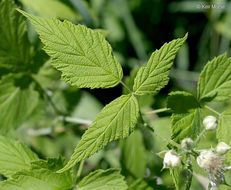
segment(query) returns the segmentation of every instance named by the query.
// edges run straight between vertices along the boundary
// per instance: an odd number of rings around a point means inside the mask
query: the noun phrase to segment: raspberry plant
[[[112,52],[112,48],[100,31],[94,30],[79,24],[75,25],[68,21],[63,22],[55,18],[44,18],[33,15],[16,8],[15,4],[10,0],[2,0],[0,4],[0,85],[0,128],[1,132],[0,141],[0,172],[6,179],[0,183],[0,190],[31,189],[35,190],[40,189],[54,190],[59,189],[96,190],[123,189],[135,190],[154,189],[151,184],[141,178],[128,185],[120,169],[112,168],[104,170],[100,169],[93,172],[81,179],[81,174],[85,160],[104,148],[112,141],[126,138],[122,153],[132,148],[134,141],[140,147],[140,152],[144,151],[141,145],[142,140],[135,141],[129,139],[142,139],[142,135],[139,130],[135,130],[135,126],[150,130],[155,135],[155,128],[152,128],[142,112],[140,100],[144,97],[156,95],[169,81],[169,73],[177,53],[187,38],[188,34],[183,37],[164,44],[161,48],[153,52],[148,61],[143,67],[133,69],[128,81],[123,82],[123,71],[119,62]],[[158,154],[163,160],[163,170],[169,170],[173,179],[176,189],[190,189],[194,172],[195,164],[204,169],[209,179],[209,188],[223,184],[229,186],[225,179],[225,174],[230,168],[227,164],[231,160],[229,153],[230,147],[230,139],[229,126],[231,118],[230,111],[218,112],[209,106],[214,101],[224,102],[231,98],[231,60],[226,54],[222,54],[206,64],[200,75],[196,95],[183,91],[175,91],[170,93],[167,99],[167,107],[153,112],[172,111],[171,132],[171,139],[162,139],[167,142],[169,150],[164,150]],[[111,88],[121,84],[124,89],[124,94],[114,100],[103,108],[93,122],[84,122],[90,125],[79,141],[70,159],[66,164],[64,157],[43,159],[23,144],[12,139],[9,134],[27,119],[38,106],[41,99],[47,99],[63,123],[70,118],[61,112],[52,101],[48,91],[44,87],[38,79],[42,77],[39,71],[43,63],[49,59],[48,63],[61,72],[63,81],[74,87],[81,88]],[[43,51],[29,42],[27,35],[27,27],[23,14],[30,21],[39,35],[44,46]],[[219,143],[216,148],[201,150],[198,147],[199,142],[209,130],[215,131]],[[180,182],[182,172],[184,176],[184,186]],[[74,174],[76,164],[78,164],[78,174]],[[44,56],[44,51],[49,57]],[[226,155],[226,163],[223,155]]]

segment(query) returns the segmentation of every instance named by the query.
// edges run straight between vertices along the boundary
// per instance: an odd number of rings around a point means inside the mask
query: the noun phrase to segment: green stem
[[[204,128],[195,141],[194,146],[196,146],[204,135],[206,131],[206,129]]]
[[[179,190],[179,186],[178,185],[177,180],[174,174],[173,169],[170,169],[170,175],[171,175],[176,188],[176,190]]]
[[[132,91],[121,79],[120,83],[131,93],[132,93]]]
[[[55,104],[52,100],[51,97],[47,92],[37,80],[32,74],[31,77],[35,83],[41,91],[48,101],[54,110],[55,112],[58,116],[61,115],[65,115],[64,113],[57,108]]]
[[[172,110],[169,108],[160,108],[162,109],[152,110],[154,111],[145,112],[145,114],[154,114],[164,112]]]
[[[77,124],[81,124],[89,126],[92,124],[92,121],[78,118],[69,117],[67,116],[68,117],[62,116],[59,117],[60,120],[64,120],[64,121]]]
[[[77,173],[76,180],[77,182],[78,180],[81,176],[81,175],[83,168],[85,160],[82,160],[80,163]]]
[[[206,105],[205,104],[205,108],[206,108],[214,113],[220,117],[221,115],[222,114],[218,112],[212,108]]]

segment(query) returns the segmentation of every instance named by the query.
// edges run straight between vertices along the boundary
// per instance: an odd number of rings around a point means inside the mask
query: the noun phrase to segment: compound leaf
[[[48,55],[52,58],[52,65],[60,71],[61,71],[63,80],[75,86],[82,88],[107,88],[115,86],[119,83],[123,75],[121,67],[116,58],[112,54],[112,49],[110,45],[101,34],[82,25],[75,25],[67,21],[62,22],[57,19],[49,19],[37,17],[29,14],[20,10],[18,10],[30,20],[39,34],[42,41],[45,45],[44,49]]]
[[[221,56],[216,57],[211,61],[207,63],[200,75],[197,92],[198,98],[201,101],[209,101],[213,100],[218,101],[223,101],[228,99],[231,98],[231,59],[228,59],[226,54],[219,55]]]
[[[35,154],[28,148],[24,145],[18,142],[7,138],[2,136],[0,136],[0,174],[5,175],[3,176],[9,177],[16,173],[17,172],[24,169],[26,170],[29,169],[31,164],[29,163],[31,162],[38,159],[37,155]]]
[[[66,166],[61,170],[59,172],[65,171],[73,166],[78,162],[83,160],[90,156],[104,147],[110,142],[118,139],[127,137],[131,131],[133,131],[135,125],[137,121],[139,108],[138,107],[137,99],[133,95],[129,94],[127,95],[123,95],[104,107],[103,109],[98,115],[93,123],[85,133],[76,148],[73,155],[72,155],[70,160]]]
[[[107,170],[96,170],[96,171],[91,173],[79,182],[77,190],[119,190],[127,190],[127,185],[122,175],[120,175],[120,170],[116,169],[109,169]]]
[[[134,81],[133,91],[134,91],[136,95],[155,94],[168,83],[169,79],[168,75],[174,59],[179,49],[183,44],[187,38],[187,34],[182,38],[180,38],[164,44],[160,49],[153,52],[146,66],[141,67],[137,74],[137,75]]]
[[[15,128],[29,116],[37,105],[38,103],[39,95],[37,91],[33,90],[33,89],[30,84],[25,84],[23,83],[28,83],[30,79],[29,78],[18,75],[9,74],[9,75],[4,76],[0,82],[0,122],[1,120],[0,127],[0,131],[2,132],[6,132],[11,129]],[[22,86],[24,85],[28,85],[28,87],[26,86]]]
[[[26,65],[29,64],[29,43],[27,39],[26,27],[26,23],[24,20],[23,16],[15,10],[16,6],[12,0],[2,0],[0,3],[0,68],[3,68],[12,71],[16,71],[25,69]]]

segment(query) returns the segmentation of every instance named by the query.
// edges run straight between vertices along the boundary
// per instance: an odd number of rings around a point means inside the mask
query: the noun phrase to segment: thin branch
[[[77,118],[66,116],[67,117],[63,116],[60,116],[59,119],[64,121],[77,124],[81,124],[89,126],[93,123],[92,122],[91,120],[87,120],[79,118]]]
[[[205,104],[205,108],[206,108],[214,113],[220,117],[221,115],[222,114],[218,112],[212,108],[206,105]]]
[[[120,83],[131,93],[132,93],[132,91],[121,79]]]
[[[164,112],[172,110],[169,108],[162,108],[160,109],[159,109],[151,111],[145,112],[145,114],[154,114]]]

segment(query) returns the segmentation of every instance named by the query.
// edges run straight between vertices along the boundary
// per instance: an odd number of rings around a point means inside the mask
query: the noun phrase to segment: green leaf
[[[1,122],[0,126],[0,130],[1,132],[5,132],[13,128],[15,128],[25,120],[32,112],[37,105],[38,103],[39,96],[38,92],[34,91],[32,87],[28,82],[30,82],[30,78],[20,75],[15,75],[12,74],[4,76],[0,82],[0,120]]]
[[[27,39],[26,26],[26,24],[24,20],[22,15],[21,15],[15,10],[16,6],[12,0],[2,0],[0,3],[0,58],[0,68],[4,68],[11,71],[16,71],[25,69],[26,65],[29,64],[29,43]]]
[[[224,112],[223,112],[219,119],[218,123],[218,127],[216,131],[216,135],[219,142],[224,142],[228,144],[229,145],[231,145],[231,135],[230,131],[231,117],[231,113],[230,111],[226,111]],[[228,161],[231,163],[231,152],[229,151],[226,155]]]
[[[37,155],[35,154],[28,148],[22,144],[18,142],[7,138],[2,136],[0,136],[0,174],[5,175],[3,176],[9,177],[21,170],[25,169],[25,170],[30,168],[31,164],[29,163],[31,162],[38,159]]]
[[[180,143],[182,139],[186,138],[187,137],[194,139],[198,136],[201,130],[201,119],[202,121],[201,110],[198,108],[194,110],[190,110],[192,111],[188,113],[174,114],[172,116],[172,134],[171,138],[177,142],[178,143]]]
[[[82,88],[107,88],[116,86],[120,81],[123,75],[121,66],[116,58],[112,54],[112,49],[110,45],[101,34],[82,25],[75,25],[67,21],[62,22],[56,19],[47,19],[34,16],[20,10],[18,10],[30,20],[39,34],[42,41],[45,45],[44,49],[48,55],[52,58],[52,65],[60,71],[61,71],[63,80],[75,86]]]
[[[128,95],[124,95],[111,102],[110,104],[106,105],[96,118],[93,123],[85,133],[76,148],[73,155],[72,155],[70,160],[66,166],[58,172],[62,172],[72,167],[77,163],[85,159],[103,148],[110,142],[114,140],[121,139],[127,137],[133,130],[137,121],[139,109],[138,105],[137,100],[133,95],[129,94]]]
[[[121,158],[122,164],[125,168],[130,173],[134,176],[138,178],[143,178],[146,172],[146,151],[144,145],[142,134],[140,131],[136,130],[129,136],[129,137],[122,141],[122,145]]]
[[[142,179],[137,179],[137,180],[133,182],[129,188],[129,190],[154,190],[154,188],[153,188],[150,186],[149,186],[147,182]]]
[[[190,112],[190,110],[195,109],[199,107],[199,103],[198,103],[196,98],[190,93],[182,91],[175,91],[170,93],[168,98],[167,101],[167,107],[172,109],[174,112],[175,113],[183,113]]]
[[[58,160],[54,159],[50,159],[47,161],[35,161],[32,165],[31,169],[26,171],[23,171],[19,172],[12,176],[12,178],[7,180],[0,183],[0,190],[54,190],[68,190],[72,188],[74,182],[70,174],[70,172],[66,172],[62,174],[58,174],[53,171],[63,166],[63,160],[61,159]]]
[[[122,175],[120,175],[120,170],[116,169],[110,169],[106,170],[96,170],[96,171],[91,173],[79,182],[77,190],[127,190],[127,185]]]
[[[80,15],[78,15],[70,8],[60,1],[58,0],[38,0],[34,1],[28,0],[20,0],[26,8],[31,10],[41,16],[52,18],[54,17],[62,19],[65,19],[73,21],[80,18]],[[52,6],[52,10],[51,8]]]
[[[228,99],[231,98],[231,59],[228,59],[226,54],[224,54],[217,57],[216,57],[211,61],[207,63],[200,75],[197,92],[198,98],[201,101],[209,101],[213,100],[218,101],[223,101]]]
[[[141,67],[137,74],[137,75],[134,82],[133,91],[134,91],[136,95],[155,94],[168,83],[169,79],[168,75],[174,59],[177,53],[177,52],[187,38],[187,34],[182,38],[181,38],[174,40],[169,43],[165,43],[160,49],[155,51],[151,56],[146,66]]]

